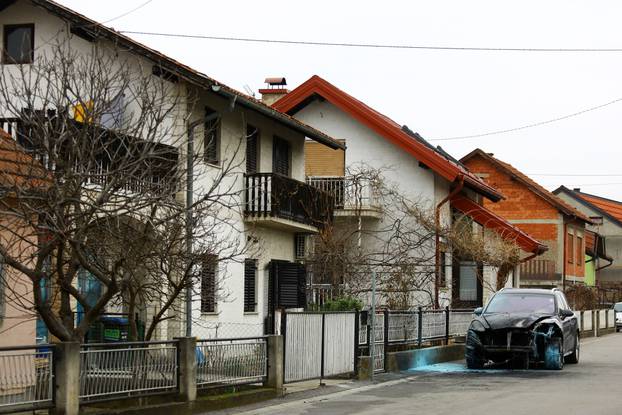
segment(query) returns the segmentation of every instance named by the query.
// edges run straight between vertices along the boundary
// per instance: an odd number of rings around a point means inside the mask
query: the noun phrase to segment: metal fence
[[[226,385],[234,385],[262,382],[267,378],[267,337],[252,337],[250,338],[214,339],[198,340],[196,349],[197,369],[197,388],[203,388],[216,387]]]
[[[80,391],[79,396],[81,401],[96,401],[143,395],[171,392],[177,389],[178,371],[178,341],[167,341],[165,342],[137,342],[85,344],[80,352]]]
[[[0,348],[0,411],[7,411],[11,409],[21,410],[53,407],[53,345],[39,345],[37,346],[25,346]]]

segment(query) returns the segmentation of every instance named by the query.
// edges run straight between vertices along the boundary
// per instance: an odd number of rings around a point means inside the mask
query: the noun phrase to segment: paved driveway
[[[328,415],[333,414],[378,414],[389,415],[414,414],[447,415],[476,414],[502,414],[506,415],[521,414],[537,415],[578,414],[622,414],[622,334],[613,334],[596,339],[588,339],[583,342],[580,365],[567,365],[562,372],[539,370],[518,371],[496,370],[475,372],[467,370],[462,362],[432,366],[419,371],[412,372],[410,377],[301,400],[278,403],[274,405],[243,412],[247,414]]]

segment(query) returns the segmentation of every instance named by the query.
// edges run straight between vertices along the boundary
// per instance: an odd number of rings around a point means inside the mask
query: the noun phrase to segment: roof
[[[237,104],[259,112],[300,133],[312,139],[335,149],[345,149],[344,144],[288,115],[278,111],[259,100],[234,89],[214,79],[128,37],[91,19],[51,0],[29,0],[34,4],[63,19],[69,21],[72,32],[84,37],[96,39],[101,38],[109,40],[119,46],[124,47],[150,60],[154,63],[182,78],[188,82],[203,88],[209,88],[214,93],[230,99]]]
[[[622,226],[622,202],[582,192],[578,190],[570,189],[564,186],[561,186],[552,192],[555,194],[564,193],[576,200],[583,205],[588,207],[600,213],[619,226]]]
[[[470,172],[466,167],[448,157],[442,152],[425,141],[422,137],[399,124],[385,115],[379,112],[318,76],[314,75],[309,79],[273,104],[273,108],[286,113],[292,115],[308,104],[316,97],[321,97],[348,114],[359,122],[397,146],[411,155],[448,181],[453,182],[462,177],[466,186],[472,189],[494,201],[498,201],[503,197],[501,193]]]
[[[613,258],[606,253],[606,247],[603,239],[600,234],[586,229],[585,232],[585,249],[587,254],[593,257],[597,257],[605,259],[609,261],[613,261]]]
[[[23,149],[13,139],[8,133],[0,128],[0,188],[5,190],[18,189],[33,188],[45,186],[45,182],[49,178],[48,174],[40,163],[34,159]]]
[[[510,176],[524,185],[534,193],[540,197],[562,213],[568,216],[578,219],[587,223],[591,224],[592,220],[587,216],[549,191],[520,171],[511,165],[496,158],[492,155],[478,148],[477,148],[459,160],[464,163],[473,158],[478,156],[488,161]]]
[[[483,226],[496,232],[505,240],[512,241],[525,251],[536,254],[540,254],[548,250],[548,247],[517,227],[511,224],[501,217],[483,207],[470,199],[460,195],[456,195],[451,200],[451,206],[461,211]]]

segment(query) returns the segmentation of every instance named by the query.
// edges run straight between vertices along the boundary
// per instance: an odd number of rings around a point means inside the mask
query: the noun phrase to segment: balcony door
[[[289,142],[276,136],[273,139],[273,161],[272,165],[274,173],[289,177],[291,173],[291,151]]]
[[[247,130],[246,135],[247,139],[246,144],[246,174],[253,174],[259,172],[259,130],[255,127],[251,125],[247,125]]]

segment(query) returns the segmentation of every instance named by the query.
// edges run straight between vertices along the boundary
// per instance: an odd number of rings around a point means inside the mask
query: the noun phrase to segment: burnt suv
[[[527,369],[531,363],[543,363],[545,368],[559,370],[563,368],[564,363],[579,363],[580,338],[577,318],[571,310],[563,292],[557,289],[523,289],[505,288],[494,294],[485,308],[479,308],[474,311],[475,316],[471,323],[467,332],[465,353],[467,368],[479,369],[488,365],[510,363],[512,367]]]

